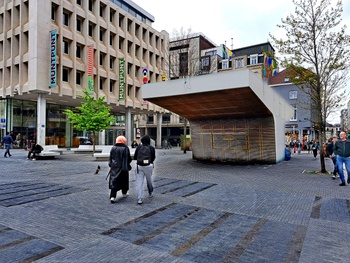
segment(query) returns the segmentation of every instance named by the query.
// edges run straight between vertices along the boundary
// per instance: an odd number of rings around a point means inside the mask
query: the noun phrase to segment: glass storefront
[[[7,131],[13,131],[16,137],[20,138],[16,147],[25,148],[26,140],[36,140],[37,114],[37,103],[33,101],[28,101],[8,99],[0,100],[1,139],[5,135]],[[82,144],[92,144],[92,133],[84,131],[79,131],[73,128],[63,112],[68,108],[73,109],[70,107],[54,104],[47,104],[46,109],[46,134],[45,145],[58,145],[58,147],[77,147]],[[117,136],[121,135],[125,135],[125,116],[120,115],[115,117],[115,122],[111,127],[111,128],[105,131],[104,143],[107,145],[113,145]],[[96,144],[100,144],[99,136],[96,136]]]

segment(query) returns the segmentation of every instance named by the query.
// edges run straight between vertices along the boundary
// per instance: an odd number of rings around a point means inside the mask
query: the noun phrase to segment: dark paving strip
[[[4,227],[1,225],[2,228],[0,230],[0,234],[11,230],[13,229],[6,227]]]
[[[128,226],[136,223],[140,221],[150,217],[171,207],[176,205],[176,203],[172,203],[168,205],[160,208],[156,210],[150,212],[140,217],[134,219],[118,226],[114,228],[108,230],[100,234],[105,235],[109,235],[122,229]]]
[[[47,191],[39,193],[33,193],[33,194],[20,197],[13,198],[2,201],[0,201],[0,205],[7,207],[19,205],[23,204],[37,201],[47,199],[52,197],[56,197],[74,193],[79,190],[71,187],[61,187],[61,188],[49,191]]]
[[[319,219],[320,218],[320,214],[322,202],[322,197],[318,196],[315,196],[315,197],[311,213],[311,218],[315,219]]]
[[[350,200],[346,200],[346,203],[349,214],[350,216]]]
[[[161,182],[163,181],[167,181],[170,179],[166,178],[163,178],[157,177],[152,181],[155,183]]]
[[[0,190],[12,188],[16,188],[28,186],[35,185],[45,184],[46,183],[30,182],[24,181],[26,182],[20,182],[4,184],[0,184]]]
[[[197,182],[191,182],[193,183],[189,183],[186,185],[180,186],[166,191],[164,192],[161,193],[164,194],[174,192],[180,189],[187,187],[191,185],[197,184]]]
[[[160,184],[158,183],[160,182],[155,183],[155,188],[160,188],[166,186],[167,186],[181,182],[183,180],[174,180],[171,179],[167,180],[163,182]]]
[[[213,184],[209,185],[200,189],[198,189],[198,190],[187,194],[182,196],[183,197],[187,197],[198,193],[205,190],[210,188],[216,185],[217,184]]]
[[[260,219],[246,234],[233,249],[231,249],[221,262],[224,263],[229,263],[236,262],[252,242],[259,232],[268,221],[267,219]]]
[[[65,248],[58,246],[56,247],[55,247],[51,249],[50,249],[38,254],[24,260],[18,262],[21,263],[30,263],[42,258],[59,251]]]
[[[187,187],[192,184],[192,181],[183,180],[179,180],[181,181],[175,182],[171,184],[160,186],[155,186],[157,192],[162,194],[167,193],[172,190],[175,189],[181,189],[183,187]]]
[[[53,243],[49,242],[37,238],[33,238],[25,242],[17,244],[1,251],[0,252],[0,263],[16,262],[20,262],[25,263],[32,262],[39,259],[49,255],[58,251],[64,249],[64,248]]]
[[[195,244],[204,237],[206,236],[215,229],[222,225],[225,220],[229,217],[233,215],[232,213],[226,213],[213,222],[208,226],[203,229],[189,240],[176,248],[176,249],[171,252],[170,254],[174,256],[178,256],[178,257],[182,255],[187,251]]]
[[[52,187],[56,186],[54,185],[56,184],[35,184],[37,185],[32,184],[34,185],[19,187],[7,189],[4,189],[0,190],[0,196],[10,194],[17,193],[21,193],[27,191],[28,191],[45,188]]]
[[[160,234],[167,229],[183,220],[184,220],[199,212],[203,210],[203,208],[196,207],[196,208],[186,214],[174,219],[174,220],[169,222],[148,235],[143,237],[139,239],[134,241],[134,244],[137,245],[141,245],[146,242],[150,240],[156,236]]]
[[[53,185],[51,186],[47,186],[39,188],[22,191],[10,194],[5,194],[0,196],[0,204],[1,202],[1,201],[8,200],[30,196],[35,195],[42,193],[52,192],[63,189],[67,189],[72,188],[71,186]]]
[[[295,262],[299,262],[299,260],[302,249],[306,234],[307,231],[307,227],[305,226],[297,226],[293,238],[292,238],[289,250],[286,256],[283,261],[285,263]]]
[[[12,242],[2,246],[0,246],[0,251],[7,249],[11,247],[13,247],[19,244],[21,244],[27,242],[31,240],[36,239],[35,237],[31,236],[27,237],[22,239],[16,240]]]

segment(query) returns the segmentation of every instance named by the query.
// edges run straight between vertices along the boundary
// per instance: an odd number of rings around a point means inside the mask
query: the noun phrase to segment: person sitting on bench
[[[28,154],[27,159],[30,159],[32,154],[32,160],[36,160],[36,154],[40,153],[43,149],[43,147],[41,145],[37,144],[36,143],[33,139],[31,142],[31,146],[30,146]]]

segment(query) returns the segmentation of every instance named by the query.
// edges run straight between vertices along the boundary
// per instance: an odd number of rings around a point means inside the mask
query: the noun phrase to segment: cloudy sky
[[[200,32],[213,41],[216,45],[225,44],[231,49],[233,43],[233,49],[244,47],[265,42],[269,40],[269,33],[275,36],[283,38],[285,31],[278,28],[276,24],[282,24],[281,19],[294,12],[295,7],[292,0],[217,0],[213,1],[193,0],[178,0],[174,1],[154,0],[132,0],[138,5],[155,17],[155,21],[152,26],[158,31],[165,30],[171,35],[174,30],[179,32],[182,27],[185,30],[191,29],[191,32]],[[343,0],[343,6],[344,10],[342,14],[343,21],[342,24],[348,25],[347,34],[350,34],[350,0]],[[347,88],[350,92],[350,81]],[[337,0],[331,0],[334,4]],[[336,119],[334,122],[340,121]]]

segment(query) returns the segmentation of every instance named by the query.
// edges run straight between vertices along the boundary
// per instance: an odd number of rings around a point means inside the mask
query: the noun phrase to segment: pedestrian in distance
[[[302,145],[298,139],[296,143],[295,144],[295,145],[297,149],[297,153],[300,154],[301,154]]]
[[[131,146],[132,148],[136,148],[138,145],[137,141],[135,140],[134,140]]]
[[[150,138],[147,134],[141,138],[141,144],[136,148],[133,159],[137,161],[135,174],[136,178],[137,190],[137,194],[138,204],[143,204],[143,187],[144,179],[146,178],[148,193],[149,198],[153,197],[153,189],[152,177],[154,166],[154,161],[156,157],[155,154],[155,148],[150,145]]]
[[[10,136],[10,132],[7,132],[5,136],[3,137],[2,141],[2,145],[3,149],[5,147],[4,159],[5,158],[7,158],[7,154],[10,158],[12,156],[10,152],[11,145],[13,145],[15,143],[11,135]]]
[[[334,165],[332,179],[335,181],[338,170],[336,160],[336,156],[334,154],[334,150],[336,141],[338,140],[337,136],[333,136],[332,139],[329,139],[327,144],[326,146],[325,157],[331,158],[332,161]]]
[[[314,158],[315,159],[317,158],[318,150],[319,152],[320,148],[318,141],[313,141],[312,146],[312,150]]]
[[[118,136],[116,139],[116,144],[112,148],[110,152],[109,162],[108,162],[110,169],[109,174],[109,178],[110,200],[112,204],[116,202],[117,191],[121,190],[124,198],[126,197],[129,190],[129,171],[132,169],[130,164],[132,160],[129,149],[127,145],[127,139],[123,136]]]
[[[343,131],[341,131],[339,137],[340,135],[340,140],[337,140],[334,146],[334,153],[336,156],[336,161],[338,172],[340,176],[341,181],[340,186],[346,186],[346,183],[343,168],[343,164],[344,164],[348,175],[347,182],[349,185],[350,181],[349,177],[350,173],[350,141],[347,137],[347,134]]]

